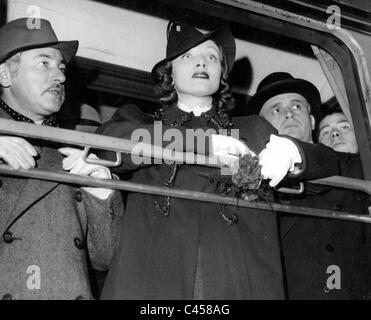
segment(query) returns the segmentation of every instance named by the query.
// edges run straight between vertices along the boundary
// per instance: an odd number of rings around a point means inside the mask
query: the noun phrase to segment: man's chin
[[[280,132],[281,135],[285,135],[298,139],[303,140],[303,134],[299,129],[298,127],[288,127],[281,131]]]
[[[51,115],[60,111],[62,104],[60,103],[47,103],[49,104],[45,104],[43,108],[46,114],[44,115],[48,116]]]
[[[339,144],[337,145],[336,145],[332,147],[335,151],[339,152],[348,153],[352,153],[352,152],[347,144]]]

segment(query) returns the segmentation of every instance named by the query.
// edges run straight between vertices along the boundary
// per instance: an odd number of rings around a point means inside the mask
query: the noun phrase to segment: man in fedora
[[[370,286],[369,276],[370,270],[369,256],[370,248],[365,224],[346,221],[306,217],[284,214],[280,214],[279,219],[280,233],[287,285],[288,299],[367,299]],[[277,129],[280,134],[291,136],[306,142],[313,142],[313,131],[315,127],[315,121],[319,119],[321,115],[320,94],[314,85],[307,80],[295,78],[286,72],[275,72],[264,78],[258,86],[256,94],[251,98],[246,108],[248,112],[258,114],[267,120]],[[360,214],[367,212],[368,200],[366,195],[356,191],[340,189],[306,183],[304,193],[300,195],[289,195],[278,192],[278,198],[281,203],[317,208],[349,212]],[[338,153],[338,157],[342,175],[350,177],[363,178],[360,160],[357,154]]]
[[[102,270],[107,269],[112,255],[116,234],[116,225],[122,211],[122,203],[119,195],[111,190],[95,188],[80,188],[55,182],[49,182],[33,179],[1,176],[0,197],[1,201],[0,216],[0,299],[85,299],[93,298],[88,278],[89,260],[94,268]],[[40,18],[40,29],[28,29],[27,18],[20,18],[4,25],[0,30],[0,82],[2,89],[0,104],[0,117],[39,125],[58,126],[56,116],[66,98],[64,89],[66,65],[75,56],[78,46],[78,41],[59,41],[56,36],[49,21]],[[52,144],[10,136],[0,136],[0,159],[15,169],[28,169],[34,167],[51,170],[68,170],[75,174],[90,175],[101,178],[111,178],[110,171],[105,167],[87,164],[82,161],[80,150],[68,148],[55,149]],[[62,154],[67,156],[64,160]]]

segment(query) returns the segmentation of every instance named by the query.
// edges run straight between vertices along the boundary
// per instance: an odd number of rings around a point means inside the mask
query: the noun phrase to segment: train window
[[[143,0],[129,1],[102,0],[98,1],[75,0],[57,1],[27,0],[22,2],[8,1],[6,11],[8,20],[29,14],[40,15],[53,21],[56,31],[65,39],[79,39],[80,45],[77,57],[71,69],[70,96],[64,108],[67,120],[77,104],[88,103],[105,115],[105,122],[119,106],[134,102],[147,112],[152,112],[159,106],[155,97],[150,77],[150,71],[153,65],[162,58],[165,52],[165,33],[167,22],[171,19],[189,23],[203,30],[210,30],[225,24],[229,25],[237,40],[237,58],[231,77],[236,106],[233,115],[239,115],[248,113],[245,107],[251,95],[255,93],[258,84],[267,74],[277,71],[289,72],[295,77],[303,78],[315,84],[321,94],[322,103],[335,96],[349,119],[353,121],[365,178],[371,180],[371,164],[370,97],[371,91],[369,77],[370,65],[365,61],[371,57],[370,37],[371,29],[368,20],[370,11],[366,4],[343,0],[333,1],[303,1],[199,0],[180,1],[160,0],[147,1]]]

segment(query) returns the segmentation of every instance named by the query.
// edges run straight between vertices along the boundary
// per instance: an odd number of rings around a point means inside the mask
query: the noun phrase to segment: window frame
[[[334,29],[327,28],[326,21],[316,20],[312,17],[303,16],[281,8],[289,5],[291,1],[280,1],[280,8],[270,6],[262,2],[249,0],[189,0],[185,1],[155,0],[148,8],[148,13],[144,3],[140,4],[141,0],[136,5],[129,1],[99,0],[104,3],[159,16],[168,19],[177,19],[181,16],[184,21],[191,20],[196,23],[196,27],[203,27],[201,20],[207,21],[209,19],[200,19],[200,14],[210,18],[211,23],[215,22],[231,24],[232,32],[240,27],[255,28],[278,35],[306,42],[310,45],[315,45],[329,53],[338,63],[344,79],[347,79],[345,86],[351,114],[355,129],[356,138],[359,146],[361,160],[365,179],[371,180],[371,105],[367,95],[371,91],[370,84],[367,83],[368,73],[362,51],[346,28]],[[153,12],[154,5],[167,10]],[[323,6],[318,5],[323,12]]]

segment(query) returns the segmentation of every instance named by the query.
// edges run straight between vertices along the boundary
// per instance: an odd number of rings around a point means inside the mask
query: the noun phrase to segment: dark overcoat
[[[371,269],[370,252],[370,225],[363,223],[338,220],[288,215],[280,215],[279,220],[286,279],[289,299],[363,299],[370,298],[371,287],[370,276]],[[306,193],[299,197],[280,196],[281,202],[314,208],[318,208],[362,214],[368,214],[369,199],[367,195],[357,191],[307,184]],[[363,175],[359,155],[343,154],[339,159],[341,172],[343,176],[362,179]],[[336,272],[341,277],[335,280],[335,271],[332,266],[337,266],[340,272]]]
[[[88,299],[92,297],[88,273],[88,260],[96,270],[107,270],[112,257],[115,244],[118,240],[118,228],[123,211],[123,204],[120,196],[117,192],[107,201],[100,200],[81,189],[60,183],[18,177],[0,176],[0,198],[1,202],[0,211],[0,299],[72,299],[81,298]],[[54,148],[35,146],[39,154],[37,161],[38,169],[57,170],[62,170],[62,162],[63,156]],[[5,113],[0,113],[1,117],[8,117]]]
[[[157,210],[156,201],[162,204],[166,203],[165,197],[130,193],[127,199],[127,206],[122,228],[120,245],[116,253],[102,292],[102,299],[191,299],[197,297],[208,299],[283,299],[284,295],[276,219],[275,212],[227,206],[221,209],[216,204],[171,198],[171,210],[166,216]],[[98,131],[103,134],[130,139],[134,129],[145,129],[153,134],[153,118],[139,111],[137,107],[131,105],[120,108],[112,119]],[[254,152],[259,153],[268,141],[271,134],[276,132],[271,125],[258,115],[233,120],[236,128],[240,129],[240,135]],[[173,187],[203,192],[215,192],[216,185],[204,176],[211,173],[216,173],[217,169],[191,165],[181,165]],[[130,170],[136,168],[130,181],[158,186],[163,186],[169,176],[170,165],[134,166],[129,157],[125,157],[123,169]],[[194,118],[178,129],[212,127],[205,116]],[[165,117],[169,124],[184,118],[184,113],[175,107],[166,110]],[[234,214],[238,215],[238,222],[231,225],[225,220]],[[201,295],[195,288],[195,283],[199,283],[199,274],[202,280]],[[106,152],[100,156],[110,157]],[[322,165],[313,162],[315,167]],[[201,269],[201,275],[197,272]]]

